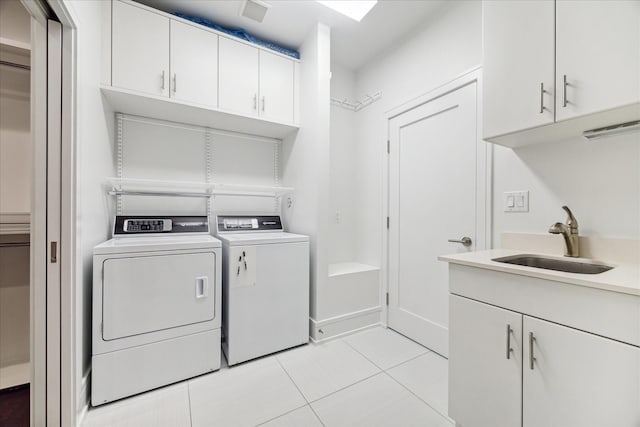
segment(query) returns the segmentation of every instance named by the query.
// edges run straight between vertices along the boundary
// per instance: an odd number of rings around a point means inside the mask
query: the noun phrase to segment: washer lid
[[[231,246],[246,245],[273,244],[291,243],[300,242],[309,242],[309,237],[308,236],[284,232],[262,232],[260,233],[227,233],[218,235],[218,238]]]
[[[106,254],[149,252],[179,250],[191,250],[221,248],[221,241],[210,235],[193,235],[189,236],[179,235],[173,236],[158,236],[152,237],[148,236],[119,238],[114,238],[109,240],[94,247],[93,255]]]

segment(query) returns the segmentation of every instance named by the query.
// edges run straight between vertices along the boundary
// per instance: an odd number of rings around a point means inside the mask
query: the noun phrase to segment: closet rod
[[[30,242],[10,242],[8,243],[0,243],[0,248],[15,247],[26,247],[30,246]]]
[[[27,70],[31,70],[31,68],[29,65],[25,65],[17,63],[7,61],[3,60],[0,60],[0,65],[3,65],[16,68]]]

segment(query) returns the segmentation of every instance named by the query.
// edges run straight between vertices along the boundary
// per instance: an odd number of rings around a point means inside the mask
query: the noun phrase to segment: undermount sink
[[[491,259],[493,261],[524,266],[545,269],[572,273],[589,274],[597,274],[606,272],[614,267],[587,261],[573,261],[527,254],[516,255]]]

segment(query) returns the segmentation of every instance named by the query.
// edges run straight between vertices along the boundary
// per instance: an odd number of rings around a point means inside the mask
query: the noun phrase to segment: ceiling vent
[[[259,0],[243,0],[240,11],[240,15],[247,18],[251,19],[260,23],[262,22],[267,12],[271,5],[263,1]]]

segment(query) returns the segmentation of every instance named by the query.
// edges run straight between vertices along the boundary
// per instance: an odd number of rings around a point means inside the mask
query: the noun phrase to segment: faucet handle
[[[562,209],[565,210],[568,216],[566,223],[570,228],[577,230],[578,226],[578,224],[577,220],[568,206],[564,205],[566,206],[562,206]]]

